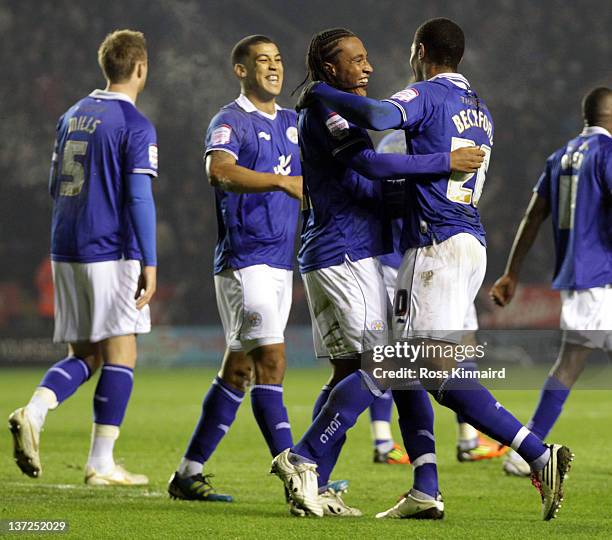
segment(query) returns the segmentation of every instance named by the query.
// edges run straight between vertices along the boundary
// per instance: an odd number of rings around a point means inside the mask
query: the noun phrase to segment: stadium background
[[[547,155],[582,128],[578,101],[594,85],[610,84],[612,41],[606,37],[612,25],[610,4],[596,0],[520,2],[510,0],[446,2],[340,1],[279,2],[272,0],[180,1],[149,0],[72,2],[26,0],[0,3],[0,54],[4,80],[0,105],[0,174],[3,182],[0,209],[0,349],[0,363],[46,362],[54,352],[48,341],[52,325],[51,277],[47,260],[51,203],[45,188],[56,119],[75,101],[103,83],[96,61],[96,47],[109,30],[124,26],[143,30],[149,40],[150,81],[138,104],[158,128],[161,176],[156,184],[160,288],[152,308],[158,332],[151,350],[168,350],[164,345],[194,338],[196,351],[203,344],[214,352],[223,348],[212,283],[212,255],[216,228],[213,195],[202,170],[202,143],[207,124],[218,108],[238,95],[238,87],[229,64],[229,52],[236,41],[248,33],[266,33],[278,41],[285,61],[285,82],[280,104],[292,107],[291,91],[304,77],[304,56],[311,34],[325,27],[346,25],[363,38],[375,69],[369,95],[382,98],[409,81],[408,51],[415,27],[423,20],[443,14],[457,20],[467,32],[467,50],[461,70],[485,98],[495,120],[495,149],[480,207],[489,242],[488,283],[500,274],[517,224]],[[553,253],[547,226],[545,233],[534,249],[524,272],[526,287],[510,310],[496,311],[484,295],[478,301],[482,327],[554,327],[558,320],[558,298],[548,287]],[[306,361],[309,356],[308,314],[301,282],[296,275],[290,326],[295,334],[296,356]],[[214,360],[217,352],[204,357]]]

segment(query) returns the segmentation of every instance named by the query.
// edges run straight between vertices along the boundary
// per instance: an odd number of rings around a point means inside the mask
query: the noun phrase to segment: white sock
[[[203,463],[196,462],[183,457],[181,461],[179,466],[178,471],[179,476],[185,478],[193,476],[202,473],[203,469]]]
[[[29,417],[37,430],[40,431],[45,421],[48,411],[54,409],[58,406],[58,401],[55,393],[51,390],[45,387],[37,387],[26,407],[27,412]]]
[[[477,447],[478,445],[478,441],[479,433],[474,427],[467,423],[458,423],[458,444],[459,448],[463,451],[467,451]]]
[[[377,444],[377,448],[382,451],[389,451],[393,446],[393,439],[391,431],[390,423],[385,421],[371,421],[371,433],[373,441],[380,440],[385,441],[385,443],[381,443],[386,446],[391,446],[386,450],[382,450]]]
[[[111,425],[95,424],[94,422],[92,430],[91,445],[88,459],[87,466],[94,468],[99,474],[107,474],[111,472],[115,465],[113,457],[113,450],[115,442],[119,435],[119,427]]]

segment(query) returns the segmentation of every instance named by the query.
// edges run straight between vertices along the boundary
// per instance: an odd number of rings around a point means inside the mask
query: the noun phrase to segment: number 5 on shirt
[[[484,159],[482,164],[476,173],[468,173],[453,172],[449,179],[447,190],[447,198],[452,201],[461,204],[471,204],[475,207],[477,207],[483,188],[490,159],[491,149],[488,145],[483,144],[480,148],[485,154]],[[470,147],[475,146],[474,141],[467,139],[456,137],[452,137],[451,144],[451,152],[463,147]],[[476,181],[473,189],[464,186],[473,178],[474,174],[476,174]]]

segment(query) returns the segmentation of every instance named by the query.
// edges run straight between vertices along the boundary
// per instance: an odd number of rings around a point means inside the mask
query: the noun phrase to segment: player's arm
[[[156,213],[152,190],[152,184],[151,177],[146,174],[128,174],[126,178],[127,205],[133,228],[142,256],[142,269],[135,297],[137,309],[141,309],[150,302],[156,290],[156,268],[157,264],[156,251]]]
[[[336,157],[346,165],[366,178],[375,179],[395,179],[417,177],[424,175],[441,175],[448,174],[452,171],[471,173],[477,172],[484,158],[484,152],[478,148],[461,148],[449,153],[438,153],[422,155],[411,155],[387,153],[379,153],[369,148],[360,148],[352,147],[343,152],[338,153]]]
[[[272,191],[282,191],[293,198],[302,199],[302,176],[289,176],[270,173],[257,172],[237,164],[234,156],[228,152],[220,150],[213,150],[206,154],[205,168],[210,184],[223,190],[238,193],[256,193]]]
[[[322,102],[329,108],[356,125],[367,129],[379,131],[390,129],[397,129],[403,126],[403,117],[397,106],[390,102],[377,100],[345,92],[334,88],[322,82],[316,81],[304,87],[296,108],[300,109],[308,107],[312,102],[318,100]]]
[[[542,223],[550,213],[550,205],[548,199],[539,195],[535,191],[519,226],[507,262],[505,272],[495,283],[489,293],[492,300],[498,305],[502,307],[510,303],[514,295],[523,262],[537,236]]]

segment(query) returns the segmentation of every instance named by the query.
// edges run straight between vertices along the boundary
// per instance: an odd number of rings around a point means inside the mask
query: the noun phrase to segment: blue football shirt
[[[303,214],[302,242],[298,256],[299,266],[302,273],[343,263],[347,257],[352,261],[380,255],[388,250],[383,244],[383,227],[381,182],[369,180],[343,164],[338,158],[346,149],[354,150],[357,145],[363,148],[374,148],[367,131],[352,124],[320,103],[299,112],[298,125],[300,146],[302,155],[305,192],[305,206]]]
[[[292,269],[293,265],[294,247],[300,202],[277,190],[273,192],[238,194],[215,188],[216,209],[218,228],[218,237],[215,249],[214,269],[215,275],[228,268],[237,269],[259,264],[266,264],[275,268]],[[296,176],[301,175],[301,167],[296,124],[296,115],[294,111],[278,107],[273,115],[258,110],[243,94],[238,99],[223,107],[210,123],[206,136],[205,154],[214,151],[224,151],[235,157],[238,165],[259,172]]]
[[[150,121],[138,110],[126,94],[96,90],[68,110],[59,120],[49,183],[49,190],[54,202],[53,209],[51,241],[51,256],[54,261],[86,263],[121,259],[142,259],[126,205],[124,179],[127,174],[146,174],[157,177],[158,156],[156,131]]]
[[[538,195],[548,200],[551,208],[556,257],[553,284],[554,289],[584,289],[612,284],[612,136],[602,127],[586,127],[583,132],[549,157],[544,171],[535,188]]]
[[[476,146],[482,148],[487,156],[478,173],[472,174],[453,173],[435,178],[427,182],[410,182],[406,184],[405,215],[401,243],[402,252],[410,248],[431,245],[434,241],[439,242],[460,233],[470,233],[485,246],[485,235],[477,208],[484,184],[493,142],[493,123],[486,105],[472,90],[467,80],[459,73],[445,73],[436,76],[427,81],[413,84],[391,96],[388,100],[399,108],[403,119],[402,127],[406,134],[409,154],[428,154],[438,152],[448,152],[464,146]]]

